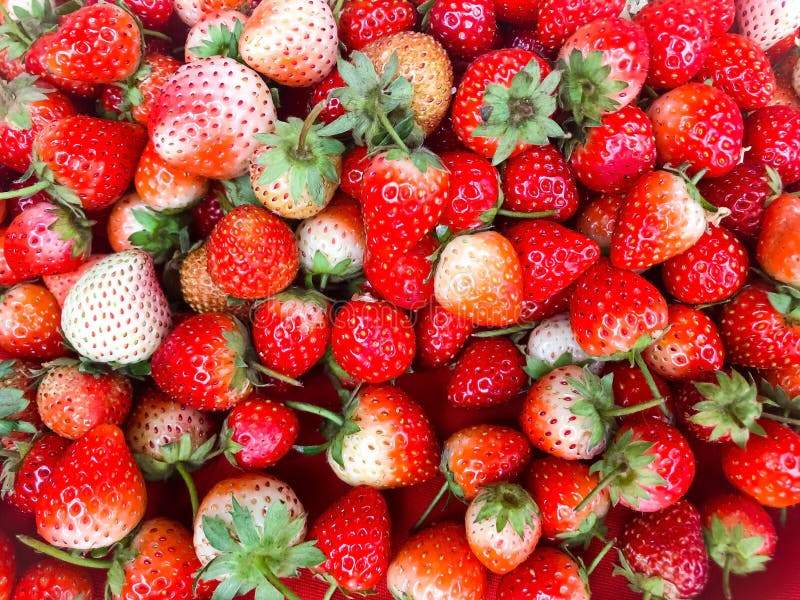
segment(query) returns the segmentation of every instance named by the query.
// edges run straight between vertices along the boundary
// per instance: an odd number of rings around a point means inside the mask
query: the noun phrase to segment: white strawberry
[[[574,364],[589,360],[590,356],[581,348],[575,339],[571,326],[568,313],[562,313],[543,320],[530,333],[526,348],[526,352],[529,367],[533,364],[545,369],[541,374],[563,364]],[[592,371],[598,371],[602,364],[596,363],[590,367]]]
[[[65,338],[79,354],[95,362],[106,363],[132,364],[148,360],[171,329],[171,312],[157,275],[151,256],[143,250],[133,249],[107,256],[90,268],[71,288],[64,302],[61,317],[61,327]]]
[[[63,305],[65,299],[69,291],[74,284],[82,275],[103,258],[108,255],[102,254],[96,254],[90,256],[83,264],[74,271],[51,275],[44,275],[42,279],[45,285],[57,300],[59,305]]]
[[[209,55],[206,50],[217,50],[216,54],[222,54],[222,51],[228,50],[227,46],[223,47],[220,42],[237,42],[233,49],[238,52],[238,41],[230,35],[225,39],[223,27],[232,34],[239,28],[242,28],[247,19],[246,15],[237,10],[227,9],[221,9],[206,13],[192,26],[187,35],[184,47],[184,62],[188,63]]]
[[[791,37],[800,27],[800,0],[736,0],[736,20],[741,34],[756,41],[761,48],[768,51],[779,42]]]

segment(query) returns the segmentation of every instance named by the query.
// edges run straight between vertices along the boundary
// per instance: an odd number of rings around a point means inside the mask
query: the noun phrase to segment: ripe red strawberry
[[[646,5],[632,20],[645,30],[650,48],[650,63],[646,83],[652,87],[672,89],[689,81],[701,68],[707,56],[710,42],[710,28],[700,5],[691,5],[682,0],[660,0]]]
[[[542,535],[550,541],[562,541],[579,542],[584,541],[594,532],[599,521],[603,519],[610,507],[610,498],[607,488],[597,494],[579,511],[574,510],[593,490],[597,486],[599,479],[596,474],[590,473],[588,465],[582,462],[548,456],[532,462],[525,480],[525,486],[540,510],[542,526]]]
[[[618,17],[625,5],[624,0],[580,0],[576,2],[567,2],[563,0],[540,0],[536,26],[536,36],[547,49],[554,50],[561,47],[568,38],[580,27],[599,19]]]
[[[369,249],[365,256],[364,271],[367,281],[383,298],[400,308],[408,310],[417,310],[429,303],[434,297],[433,266],[432,258],[439,248],[439,243],[432,236],[425,236],[413,247],[403,254],[389,258],[374,254]]]
[[[326,561],[315,569],[330,581],[332,588],[338,587],[344,592],[366,592],[374,589],[386,574],[391,556],[391,527],[388,506],[380,492],[368,486],[357,486],[335,501],[317,518],[309,532],[309,538],[316,540],[317,546],[326,556]]]
[[[64,302],[60,321],[64,336],[76,351],[94,362],[132,364],[147,360],[167,335],[171,324],[171,313],[152,260],[147,252],[136,249],[110,255],[99,261],[72,286]]]
[[[92,578],[87,570],[55,559],[46,558],[29,566],[20,576],[14,589],[12,600],[91,600],[93,596],[93,587]]]
[[[350,485],[368,485],[380,489],[402,487],[426,482],[435,476],[440,453],[435,434],[428,418],[421,407],[405,391],[391,385],[365,385],[344,403],[342,422],[333,433],[327,452],[327,461],[337,476]]]
[[[452,55],[467,60],[471,60],[490,50],[497,34],[497,25],[495,15],[494,0],[436,0],[431,6],[428,14],[431,35]]]
[[[731,97],[742,110],[753,110],[767,105],[775,93],[776,85],[775,76],[767,56],[754,40],[735,33],[727,33],[716,37],[712,37],[708,55],[703,66],[696,76],[698,81],[712,80],[713,85]]]
[[[578,205],[578,193],[573,175],[566,161],[556,148],[549,144],[530,148],[513,156],[507,161],[503,176],[502,190],[504,194],[503,209],[525,213],[533,213],[554,211],[550,218],[556,221],[565,221],[576,213]]]
[[[472,152],[459,150],[441,153],[440,159],[450,172],[448,200],[438,222],[448,227],[453,233],[484,226],[491,215],[489,211],[497,205],[500,186],[497,170],[483,157]]]
[[[519,319],[523,305],[523,284],[519,258],[511,242],[496,231],[484,231],[456,237],[449,241],[440,255],[434,277],[435,299],[444,309],[458,317],[468,319],[472,324],[494,327],[511,325]]]
[[[756,502],[749,497],[737,494],[722,494],[707,501],[702,508],[705,542],[710,558],[723,569],[723,593],[726,598],[731,598],[730,581],[730,574],[744,575],[765,570],[765,565],[773,556],[777,539],[775,527],[769,514]]]
[[[148,125],[151,140],[157,153],[167,162],[190,173],[216,179],[227,179],[243,175],[247,170],[250,158],[258,144],[253,134],[273,132],[276,116],[275,109],[268,87],[256,72],[244,65],[226,57],[214,56],[200,59],[180,67],[166,83],[151,110]],[[235,88],[224,83],[232,80],[239,82]],[[206,82],[202,90],[195,85],[198,80]]]
[[[736,237],[725,228],[710,224],[707,229],[696,243],[687,250],[665,261],[662,267],[662,281],[667,291],[679,301],[691,304],[714,303],[730,298],[744,285],[749,269],[749,259],[746,249]]]
[[[25,278],[24,274],[20,274],[16,273],[9,268],[6,260],[3,247],[5,240],[5,229],[0,228],[0,284],[4,287],[10,287],[19,283],[23,282]]]
[[[24,65],[25,71],[40,78],[63,92],[82,98],[96,98],[102,88],[99,84],[80,81],[60,76],[53,73],[48,69],[49,48],[58,38],[58,34],[55,30],[44,33],[32,43],[24,57]]]
[[[10,537],[4,532],[0,530],[0,598],[7,600],[11,598],[13,588],[16,577],[16,566],[15,549]]]
[[[339,365],[350,375],[356,379],[371,383],[379,383],[388,381],[404,373],[411,365],[415,352],[415,336],[413,326],[409,318],[400,310],[387,302],[365,298],[351,300],[340,309],[334,321],[331,337],[331,347],[333,356]]]
[[[285,405],[275,401],[259,398],[249,398],[240,402],[229,412],[223,425],[221,436],[221,447],[225,448],[226,457],[235,465],[246,470],[260,470],[274,465],[291,450],[298,434],[299,422],[294,412]]]
[[[359,50],[372,41],[402,31],[411,30],[415,24],[416,20],[415,6],[407,0],[345,0],[341,6],[341,12],[338,18],[338,37],[350,51]]]
[[[252,384],[247,375],[247,365],[244,361],[248,340],[247,332],[243,325],[230,315],[222,313],[204,313],[189,317],[172,330],[153,355],[151,361],[152,376],[157,385],[174,401],[199,410],[226,410],[248,396],[252,389]]]
[[[343,154],[340,188],[344,193],[356,199],[360,199],[363,186],[363,180],[364,172],[371,162],[371,157],[367,157],[368,149],[366,146],[357,146],[347,151]]]
[[[736,2],[736,20],[740,31],[744,36],[753,39],[763,49],[768,52],[775,52],[776,57],[781,51],[791,47],[793,38],[800,25],[800,19],[794,3],[781,0],[741,0]]]
[[[764,213],[761,230],[759,234],[756,249],[756,257],[762,269],[771,277],[777,281],[795,286],[800,284],[800,262],[798,262],[798,253],[800,253],[800,239],[797,229],[800,224],[800,198],[791,194],[785,193],[769,203]],[[20,271],[14,265],[10,263],[11,270]]]
[[[48,480],[41,487],[36,509],[37,532],[48,542],[59,547],[83,550],[106,547],[120,540],[133,530],[143,516],[146,503],[146,492],[143,478],[126,445],[122,431],[113,424],[102,424],[92,429],[69,447]]]
[[[292,231],[283,220],[261,207],[246,205],[237,207],[227,214],[217,223],[208,240],[208,270],[212,280],[231,296],[241,299],[256,299],[271,296],[287,288],[297,273],[299,265],[298,249]]]
[[[453,370],[448,384],[447,395],[448,402],[453,406],[471,408],[479,408],[499,405],[512,399],[521,392],[527,380],[524,370],[525,359],[510,339],[503,336],[474,340],[465,348]]]
[[[800,503],[800,475],[797,468],[797,457],[800,452],[800,435],[788,427],[770,420],[758,420],[758,424],[766,432],[766,436],[754,435],[749,437],[744,448],[730,443],[722,451],[722,468],[728,480],[735,488],[753,498],[761,505],[778,508],[788,507]]]
[[[602,194],[583,204],[577,217],[576,230],[596,242],[606,255],[610,248],[619,213],[625,199],[625,194]],[[655,152],[653,148],[653,162]]]
[[[776,170],[785,187],[800,180],[800,109],[784,106],[768,106],[752,112],[744,122],[744,146],[748,148],[744,158],[759,161]]]
[[[612,364],[608,372],[613,374],[612,388],[615,404],[623,408],[645,403],[653,400],[653,392],[650,388],[640,368],[625,361]],[[624,416],[623,420],[630,418],[638,418],[638,415],[661,419],[674,424],[674,410],[672,390],[669,383],[655,373],[650,374],[660,395],[664,400],[663,404],[643,411],[632,416]]]
[[[438,367],[450,362],[460,351],[473,330],[473,326],[467,319],[461,318],[447,311],[435,301],[418,311],[415,323],[416,348],[416,359],[423,367]]]
[[[739,162],[742,150],[743,124],[740,110],[732,98],[717,88],[701,83],[688,83],[670,90],[655,100],[648,110],[648,115],[652,121],[659,164],[681,165],[689,163],[688,172],[691,176],[706,168],[706,175],[712,178],[726,174]]]
[[[627,352],[632,349],[643,335],[654,335],[666,326],[668,317],[666,301],[654,286],[635,273],[616,268],[604,259],[596,261],[579,279],[570,300],[570,322],[577,342],[590,356],[609,356],[619,352]]]
[[[309,102],[309,111],[315,106],[321,102],[325,101],[325,107],[319,114],[318,121],[325,124],[331,123],[344,114],[345,110],[339,98],[331,96],[331,92],[336,89],[346,86],[346,84],[339,73],[337,68],[334,68],[327,77],[315,86]]]
[[[576,561],[567,554],[554,548],[543,546],[536,549],[530,557],[513,571],[503,576],[497,589],[497,600],[525,600],[532,597],[555,598],[563,598],[571,600],[589,600],[590,596],[588,585],[581,574],[581,568]]]
[[[517,484],[501,483],[482,487],[478,495],[469,505],[465,514],[465,524],[467,539],[471,550],[484,566],[493,573],[501,575],[510,572],[529,557],[539,540],[541,533],[541,521],[538,508],[526,490]]]
[[[732,26],[735,20],[736,12],[735,0],[700,0],[697,2],[692,2],[688,3],[699,9],[708,22],[710,34],[713,38],[721,36],[727,32]]]
[[[55,434],[46,433],[31,442],[15,441],[13,450],[0,451],[0,455],[5,460],[0,478],[2,482],[2,494],[5,500],[21,511],[27,513],[34,513],[41,487],[50,476],[66,450],[71,445],[69,441]]]
[[[61,309],[52,294],[42,285],[35,283],[21,283],[5,291],[0,297],[0,349],[15,358],[30,358],[40,360],[54,359],[69,352],[63,343],[64,339],[59,329],[61,314]]]
[[[485,597],[488,585],[486,569],[470,550],[463,525],[454,523],[442,523],[420,532],[405,541],[390,564],[387,575],[387,585],[390,592],[394,597],[445,598],[452,600],[471,600]]]
[[[616,567],[614,573],[626,577],[633,590],[639,593],[658,595],[667,598],[693,598],[703,590],[707,583],[709,567],[703,536],[701,518],[696,508],[686,501],[682,501],[655,513],[636,516],[627,523],[622,535],[620,557],[621,566]]]
[[[535,26],[540,0],[495,0],[495,9],[498,20],[518,26]]]
[[[618,217],[610,251],[611,263],[616,267],[634,270],[644,269],[663,262],[691,248],[705,232],[708,216],[705,208],[698,196],[694,180],[689,180],[684,174],[663,170],[657,170],[642,176],[627,193]]]
[[[369,252],[376,257],[394,258],[415,246],[437,223],[447,201],[449,182],[449,174],[434,164],[420,165],[411,156],[393,157],[384,153],[374,157],[365,170],[360,198]]]
[[[723,308],[719,325],[722,340],[728,352],[728,359],[732,364],[763,369],[780,367],[800,362],[800,327],[794,315],[796,301],[790,293],[772,293],[764,284],[756,283],[742,288]]]
[[[569,163],[577,179],[584,185],[592,190],[605,193],[623,192],[630,189],[641,175],[653,169],[656,159],[656,150],[651,121],[643,111],[635,106],[627,106],[617,111],[603,116],[599,126],[589,128],[585,141],[576,144],[569,157]]]

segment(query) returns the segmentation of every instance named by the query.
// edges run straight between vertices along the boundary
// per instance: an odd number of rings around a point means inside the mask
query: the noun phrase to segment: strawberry
[[[12,360],[1,360],[0,365],[0,448],[15,450],[18,442],[30,441],[35,433],[42,428],[42,423],[35,405],[37,364],[32,362]]]
[[[707,56],[710,43],[710,28],[700,5],[690,5],[683,0],[659,0],[648,4],[632,19],[644,29],[650,48],[650,61],[646,83],[652,87],[671,89],[686,83],[699,72]]]
[[[325,0],[267,0],[258,3],[245,24],[239,43],[239,51],[246,64],[277,83],[291,87],[306,87],[320,82],[332,69],[336,63],[338,42],[336,24],[329,5]],[[289,62],[284,58],[288,56],[293,57]]]
[[[320,287],[325,287],[328,281],[336,282],[353,277],[362,271],[366,240],[358,202],[343,193],[338,193],[328,206],[316,215],[301,222],[295,233],[299,252],[300,266],[307,275],[307,281],[317,275],[321,278]]]
[[[541,534],[541,522],[538,508],[526,490],[517,484],[501,483],[483,487],[468,507],[465,516],[466,535],[471,550],[484,566],[493,573],[502,575],[511,571],[527,559],[534,549]]]
[[[146,492],[143,478],[126,445],[122,431],[114,424],[101,424],[90,430],[68,448],[48,480],[42,484],[36,508],[36,521],[38,533],[49,543],[66,548],[82,550],[107,547],[125,537],[140,521],[144,513],[146,502]]]
[[[756,283],[742,288],[723,308],[719,322],[719,328],[723,343],[728,352],[728,359],[732,364],[763,369],[780,367],[800,362],[800,328],[794,310],[797,302],[789,288],[784,288],[779,293],[770,291],[764,284]]]
[[[800,237],[797,233],[797,227],[800,223],[800,198],[791,194],[785,193],[769,203],[765,211],[756,247],[756,257],[762,269],[771,277],[777,281],[795,286],[800,285],[800,263],[798,263],[798,252],[800,252]],[[21,271],[12,263],[8,263],[13,271]]]
[[[767,435],[750,435],[744,448],[730,443],[722,449],[722,468],[727,479],[736,489],[753,498],[761,505],[778,508],[792,506],[800,502],[800,479],[797,468],[797,457],[800,452],[800,436],[787,426],[768,420],[756,421]]]
[[[408,486],[428,481],[435,476],[440,453],[432,425],[420,406],[404,391],[390,384],[363,386],[344,402],[343,418],[339,418],[327,449],[327,461],[337,476],[350,485],[368,485],[380,489],[384,489]]]
[[[388,506],[380,492],[368,486],[359,486],[350,489],[346,494],[332,503],[315,521],[309,532],[309,538],[316,540],[318,548],[326,555],[326,561],[316,569],[334,588],[338,587],[344,592],[365,592],[374,589],[387,572],[391,555],[391,527]]]
[[[31,565],[21,574],[14,589],[12,600],[77,600],[81,599],[90,600],[93,596],[93,590],[92,579],[87,570],[53,559],[46,558]]]
[[[288,290],[258,304],[253,315],[252,332],[254,346],[261,363],[270,369],[291,378],[296,378],[304,374],[315,365],[324,354],[330,338],[331,326],[329,319],[329,305],[325,298],[313,292],[304,292],[297,290]]]
[[[790,46],[793,37],[800,25],[800,17],[793,2],[788,2],[780,0],[741,0],[736,2],[736,20],[740,31],[745,37],[753,39],[762,49],[768,52],[784,48],[788,37]]]
[[[196,203],[207,191],[209,187],[208,180],[204,177],[196,175],[172,166],[161,158],[156,151],[152,143],[148,141],[139,159],[134,176],[134,185],[142,201],[155,210],[159,211],[184,209]]]
[[[331,347],[333,356],[339,365],[352,377],[370,383],[379,383],[388,381],[404,373],[411,365],[415,352],[415,338],[413,326],[409,318],[397,308],[385,301],[364,298],[350,300],[339,310],[334,321],[331,336]]]
[[[207,244],[202,244],[188,253],[183,259],[180,265],[179,276],[181,293],[185,302],[196,313],[219,312],[229,312],[235,316],[243,318],[249,315],[252,303],[248,301],[240,303],[229,303],[227,293],[212,280],[208,271]]]
[[[619,352],[630,352],[643,335],[653,336],[667,325],[668,317],[666,301],[654,286],[635,273],[614,267],[607,261],[601,258],[578,279],[576,287],[570,299],[570,323],[577,342],[590,356],[609,356]],[[606,297],[598,297],[598,292],[602,293]]]
[[[759,161],[776,170],[785,187],[800,179],[800,109],[784,106],[767,106],[751,113],[744,122],[744,145],[747,149],[744,158]]]
[[[495,8],[497,19],[501,21],[519,26],[535,26],[540,0],[495,0]]]
[[[65,355],[67,351],[59,326],[62,312],[54,296],[42,285],[35,283],[21,283],[5,291],[0,297],[0,349],[16,358],[33,358],[41,360],[53,359]]]
[[[103,423],[122,424],[128,415],[132,398],[131,382],[124,376],[115,372],[88,373],[81,370],[80,364],[72,361],[59,361],[44,373],[38,386],[36,399],[38,411],[45,425],[54,432],[67,439],[76,440],[96,426]]]
[[[508,337],[493,337],[484,339],[477,339],[466,346],[450,376],[447,392],[447,400],[452,406],[470,408],[479,408],[499,405],[509,401],[521,392],[527,380],[524,370],[525,359]]]
[[[765,570],[765,563],[769,561],[774,553],[777,537],[775,527],[770,516],[757,502],[746,496],[730,493],[716,496],[706,502],[701,511],[706,546],[711,559],[723,569],[723,593],[726,598],[731,598],[730,583],[730,574],[744,575]]]
[[[502,49],[485,53],[470,64],[458,86],[451,108],[453,130],[466,147],[492,160],[494,166],[534,145],[545,145],[549,137],[563,136],[561,128],[550,118],[556,109],[555,91],[560,77],[558,72],[552,73],[547,63],[533,52],[519,49]],[[511,90],[513,80],[517,82]]]
[[[746,249],[736,237],[725,228],[709,224],[706,230],[697,242],[687,250],[669,259],[663,263],[661,274],[664,286],[669,293],[681,302],[692,304],[713,303],[727,299],[734,295],[745,283],[749,269],[749,259]]]
[[[248,7],[248,3],[241,0],[174,0],[174,6],[175,12],[182,22],[190,27],[196,24],[206,15],[218,10],[226,10],[230,9],[239,11],[243,11]]]
[[[220,8],[203,13],[200,19],[191,26],[186,36],[184,47],[184,62],[189,63],[201,58],[206,58],[216,55],[225,56],[235,59],[239,59],[238,42],[248,16],[235,9]]]
[[[167,335],[171,324],[171,314],[149,254],[142,250],[129,250],[110,255],[98,262],[73,285],[65,299],[60,322],[65,338],[78,353],[95,362],[133,364],[149,359]]]
[[[24,274],[16,273],[9,268],[6,260],[4,251],[5,235],[5,229],[0,227],[0,284],[4,287],[9,287],[22,282],[26,279]]]
[[[0,450],[0,455],[4,460],[3,469],[0,478],[2,485],[0,492],[7,501],[20,511],[27,513],[34,513],[41,486],[48,479],[70,444],[68,440],[51,433],[45,433],[29,442],[19,440],[14,442],[13,450]]]
[[[180,67],[166,83],[151,110],[148,125],[151,141],[156,152],[169,164],[193,174],[218,179],[229,179],[244,174],[247,170],[250,158],[258,144],[253,136],[257,133],[268,133],[273,130],[276,117],[275,109],[268,87],[255,71],[229,58],[216,56],[197,60]],[[232,79],[240,83],[234,89],[224,84]],[[195,84],[199,81],[206,82],[201,91]]]
[[[690,180],[682,173],[663,170],[659,170],[643,175],[627,193],[617,221],[610,251],[611,263],[616,267],[633,270],[647,268],[665,261],[692,247],[704,233],[708,218],[706,208],[696,189],[694,179]]]
[[[588,585],[581,573],[581,568],[576,561],[564,552],[550,547],[538,547],[530,557],[513,571],[503,576],[498,587],[497,600],[524,600],[528,598],[562,598],[570,600],[589,600],[590,596]]]
[[[320,83],[315,86],[309,102],[309,110],[320,103],[324,103],[318,118],[323,124],[328,124],[333,122],[344,114],[345,110],[338,98],[331,95],[332,91],[345,86],[346,84],[339,73],[338,68],[334,68]]]
[[[30,166],[33,141],[37,133],[48,124],[62,118],[75,115],[77,111],[67,96],[47,85],[40,84],[36,77],[26,74],[21,74],[9,81],[0,81],[0,96],[4,97],[0,104],[0,149],[0,163],[24,174]]]
[[[554,541],[558,540],[573,543],[585,541],[597,528],[598,522],[603,519],[610,507],[610,500],[608,490],[603,490],[579,511],[574,511],[575,507],[587,497],[597,485],[599,480],[596,474],[590,473],[589,466],[581,462],[548,456],[532,462],[525,480],[525,486],[540,511],[541,517],[542,535],[549,540]]]
[[[40,36],[31,44],[24,57],[24,65],[25,71],[40,78],[63,92],[82,98],[96,98],[102,89],[98,83],[85,82],[57,75],[51,72],[48,66],[51,45],[57,41],[60,35],[55,31],[48,31]]]
[[[565,42],[579,27],[600,19],[618,17],[624,7],[624,0],[613,0],[609,1],[595,0],[580,0],[576,2],[566,2],[562,0],[540,0],[536,25],[536,36],[547,49],[553,50],[561,47]]]
[[[565,312],[544,319],[531,330],[526,346],[526,372],[536,380],[554,368],[565,364],[582,363],[590,359],[589,355],[584,352],[575,339],[570,324],[569,314]]]
[[[694,3],[695,7],[699,9],[708,22],[710,34],[713,38],[720,37],[728,31],[734,23],[736,12],[735,0],[700,0]]]
[[[56,33],[44,54],[44,63],[48,71],[60,77],[90,83],[107,84],[122,81],[135,73],[142,58],[143,50],[143,35],[135,17],[127,10],[113,4],[99,3],[80,8],[62,18]]]
[[[416,350],[416,359],[423,367],[438,367],[451,361],[460,351],[473,330],[473,326],[467,319],[461,318],[448,312],[440,305],[434,301],[417,312],[417,318],[415,322]]]
[[[259,597],[274,597],[279,594],[295,597],[278,578],[297,576],[297,567],[313,567],[325,562],[326,556],[311,542],[304,542],[306,531],[306,511],[289,485],[270,475],[246,474],[218,482],[204,498],[194,523],[194,548],[202,567],[197,577],[200,581],[221,581],[214,595],[230,600],[239,592],[246,593],[256,588]],[[255,555],[262,557],[256,562],[251,559]]]
[[[0,530],[0,597],[3,600],[10,600],[16,576],[16,562],[14,546],[9,535]]]
[[[575,214],[578,206],[578,193],[575,182],[575,178],[563,156],[552,146],[548,144],[530,148],[509,158],[505,166],[502,189],[504,195],[503,210],[507,210],[525,213],[553,213],[549,216],[555,221],[565,221]]]
[[[627,362],[622,361],[617,363],[612,363],[608,372],[613,374],[612,389],[614,400],[617,405],[624,408],[646,403],[654,399],[653,393],[641,369],[635,365],[631,365]],[[674,423],[674,411],[672,390],[668,382],[653,372],[651,376],[660,397],[664,399],[663,404],[637,413],[630,417],[624,415],[623,420],[630,418],[637,418],[638,414],[663,420],[670,423]]]
[[[405,541],[390,564],[387,575],[387,585],[390,592],[394,597],[421,598],[447,598],[451,600],[471,600],[484,597],[487,590],[487,571],[470,549],[463,526],[455,523],[442,523],[418,533]]]
[[[387,258],[381,255],[374,255],[369,248],[365,256],[364,273],[368,283],[385,299],[400,308],[408,310],[418,310],[430,302],[434,297],[433,266],[431,258],[438,252],[439,244],[432,236],[425,236],[408,251],[399,256]]]
[[[448,198],[439,220],[440,224],[449,227],[453,233],[483,227],[492,213],[488,212],[497,205],[500,188],[497,170],[483,157],[472,152],[460,150],[441,153],[440,159],[450,172]]]
[[[260,470],[274,465],[291,450],[298,434],[299,422],[294,412],[285,405],[271,400],[259,398],[249,398],[240,402],[229,412],[223,425],[221,436],[221,447],[225,448],[226,456],[232,464],[246,470]]]
[[[288,287],[297,273],[299,265],[298,249],[293,233],[285,222],[265,209],[249,205],[236,207],[219,221],[209,237],[207,244],[208,271],[213,281],[231,296],[241,299],[255,299],[267,297],[280,292]]]
[[[439,257],[434,276],[434,291],[436,300],[444,309],[458,317],[468,319],[472,324],[494,327],[506,326],[515,323],[521,315],[523,299],[523,282],[519,258],[511,242],[496,231],[484,231],[456,237],[445,246]]]
[[[767,56],[754,40],[735,33],[727,33],[716,37],[712,37],[708,55],[703,66],[696,76],[697,81],[711,80],[713,85],[732,98],[741,109],[752,110],[766,106],[774,94],[776,86],[775,76]]]
[[[98,262],[107,256],[106,254],[91,254],[76,270],[65,273],[50,275],[46,275],[42,277],[43,282],[50,292],[53,294],[60,306],[62,306],[70,289],[79,280],[81,276]]]
[[[689,162],[688,172],[693,175],[705,169],[708,177],[718,177],[730,171],[738,163],[742,151],[743,125],[740,110],[732,98],[722,91],[712,86],[699,83],[687,83],[670,90],[655,100],[648,110],[648,115],[652,121],[659,164],[681,165]]]
[[[372,41],[402,31],[411,30],[416,23],[416,14],[414,5],[407,0],[345,0],[341,5],[341,12],[338,18],[338,37],[350,51],[359,50]]]
[[[356,146],[344,152],[342,164],[342,172],[340,186],[341,191],[353,198],[360,199],[362,188],[363,190],[363,178],[364,172],[371,161],[371,156],[368,156],[368,149],[364,146]]]
[[[575,229],[597,243],[603,253],[607,255],[611,245],[620,210],[625,200],[625,194],[602,194],[583,204],[577,218]],[[653,147],[653,164],[655,159],[655,151]]]
[[[635,106],[627,106],[617,111],[603,116],[598,126],[589,128],[585,140],[576,144],[569,155],[569,163],[576,178],[584,185],[592,190],[605,193],[625,192],[635,185],[638,178],[654,168],[656,157],[655,140],[651,121],[643,111]]]
[[[427,15],[429,22],[431,35],[440,42],[451,55],[467,60],[471,60],[490,50],[497,34],[497,25],[495,17],[494,0],[434,0]]]
[[[614,574],[626,577],[632,589],[639,593],[667,598],[694,598],[704,589],[708,578],[708,559],[704,542],[700,515],[695,507],[686,501],[681,501],[658,512],[636,516],[627,523],[623,532],[619,557],[621,565],[615,568]]]

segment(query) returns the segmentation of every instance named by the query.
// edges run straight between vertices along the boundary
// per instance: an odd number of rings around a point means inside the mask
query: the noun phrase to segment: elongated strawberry
[[[255,397],[251,397],[240,402],[229,412],[223,425],[220,445],[231,463],[245,470],[257,470],[266,468],[275,464],[290,451],[298,435],[299,425],[297,417],[290,408],[276,401]]]
[[[447,397],[449,404],[460,407],[475,408],[499,405],[510,400],[520,392],[527,380],[523,368],[525,364],[524,357],[506,336],[475,340],[466,347],[455,366],[448,384]]]
[[[576,561],[564,552],[550,547],[543,546],[536,549],[529,558],[514,570],[503,576],[498,587],[497,600],[521,600],[532,597],[567,598],[571,600],[589,600],[590,596],[589,587],[581,573],[581,568]],[[552,595],[555,588],[558,596]]]
[[[48,600],[58,598],[62,600],[91,600],[93,596],[92,578],[87,570],[52,559],[43,559],[29,566],[20,576],[15,586],[12,600],[27,600],[44,599]]]

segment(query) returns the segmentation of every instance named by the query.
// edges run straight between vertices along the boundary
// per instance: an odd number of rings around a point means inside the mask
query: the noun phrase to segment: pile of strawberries
[[[800,504],[800,61],[800,0],[373,0],[152,0],[100,1],[0,0],[0,478],[4,502],[34,517],[38,537],[0,535],[0,600],[94,598],[90,570],[104,574],[109,598],[299,599],[288,580],[309,571],[330,584],[326,599],[382,589],[403,600],[490,598],[504,599],[589,599],[588,575],[604,560],[645,599],[686,600],[703,592],[713,563],[720,565],[726,597],[730,578],[765,569],[778,538],[770,509]],[[300,496],[272,469],[320,453],[349,491],[310,521]],[[481,422],[442,436],[421,401],[394,381],[408,372],[435,370],[448,380],[445,401],[452,410],[485,414]],[[415,525],[398,536],[384,492],[438,479],[443,487]],[[692,447],[717,445],[728,488],[699,507],[686,500],[697,470]],[[182,480],[190,509],[176,519],[147,507],[151,481]],[[303,385],[327,375],[341,400],[332,406]],[[194,471],[227,461],[232,465],[199,494]],[[603,520],[615,504],[634,514],[614,538]],[[463,505],[460,520],[440,519],[444,495]],[[36,564],[14,564],[22,544],[43,555]],[[512,424],[492,418],[514,406]]]

